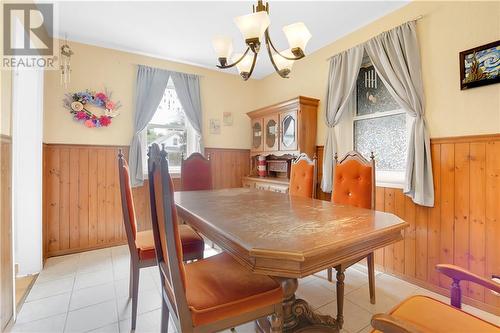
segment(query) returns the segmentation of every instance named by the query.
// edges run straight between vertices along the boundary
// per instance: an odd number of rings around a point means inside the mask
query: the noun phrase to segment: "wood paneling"
[[[12,244],[12,222],[11,197],[12,155],[12,144],[11,137],[2,135],[0,137],[0,252],[0,331],[4,331],[3,330],[13,315],[13,267]]]
[[[205,155],[209,156],[211,161],[212,177],[212,181],[214,188],[218,189],[227,188],[242,187],[242,177],[250,174],[250,151],[241,149],[229,149],[207,148],[205,150]]]
[[[122,148],[127,156],[128,147],[46,144],[44,150],[44,257],[66,254],[126,243],[126,236],[123,226],[117,163],[118,149]],[[242,187],[242,177],[249,174],[249,150],[206,148],[206,152],[212,161],[212,173],[214,188]],[[150,219],[149,190],[147,180],[143,186],[133,189],[134,200],[139,230],[149,229],[151,226]],[[174,178],[174,187],[180,188],[179,178]]]
[[[431,147],[435,192],[435,204],[433,209],[416,205],[400,189],[384,188],[378,187],[376,193],[376,209],[394,213],[408,222],[410,226],[404,231],[404,240],[376,252],[376,262],[379,268],[427,288],[446,295],[451,284],[451,280],[435,271],[435,265],[439,263],[450,263],[460,266],[488,279],[494,274],[500,274],[500,135],[483,135],[467,137],[431,139]],[[462,282],[462,286],[465,303],[471,304],[500,315],[500,298],[482,287],[469,283]],[[320,166],[323,158],[323,147],[319,146],[317,150]],[[318,198],[329,200],[330,195],[318,190]]]
[[[47,257],[125,243],[125,235],[122,231],[123,226],[119,196],[119,184],[117,170],[117,155],[119,147],[67,145],[44,145],[44,152],[44,252],[44,256]]]

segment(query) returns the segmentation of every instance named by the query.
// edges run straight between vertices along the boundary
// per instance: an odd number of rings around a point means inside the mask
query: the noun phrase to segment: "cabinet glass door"
[[[281,118],[281,140],[280,138],[281,143],[280,150],[297,150],[297,125],[296,112],[288,112],[290,113],[285,113],[281,115],[280,120]]]
[[[262,127],[262,121],[261,119],[259,120],[255,120],[252,126],[252,150],[257,151],[261,151],[262,149],[263,134]]]
[[[265,141],[264,150],[267,151],[274,151],[278,150],[278,120],[277,116],[273,116],[264,120],[265,128]]]

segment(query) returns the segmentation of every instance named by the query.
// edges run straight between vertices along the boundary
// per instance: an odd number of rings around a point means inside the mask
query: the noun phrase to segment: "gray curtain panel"
[[[348,109],[350,98],[356,83],[356,79],[363,59],[363,46],[357,46],[334,56],[330,61],[325,118],[325,122],[327,126],[327,134],[324,147],[323,166],[323,175],[321,187],[324,192],[332,192],[333,168],[333,157],[338,148],[337,146],[334,127],[337,125],[343,113]]]
[[[434,192],[431,159],[430,140],[424,117],[424,99],[423,84],[421,76],[421,68],[420,53],[416,33],[416,21],[411,21],[382,34],[366,42],[365,49],[379,75],[390,93],[400,106],[409,114],[411,119],[407,157],[407,163],[404,187],[404,192],[417,204],[430,207],[434,206]]]
[[[153,117],[162,98],[168,82],[171,72],[165,70],[139,65],[137,71],[136,94],[136,109],[134,119],[134,135],[130,146],[129,157],[129,162],[131,182],[133,187],[142,186],[144,178],[142,142],[141,133],[145,128]]]
[[[172,80],[178,97],[187,118],[193,129],[196,131],[197,143],[196,151],[197,151],[203,154],[202,129],[202,114],[200,90],[199,77],[196,75],[174,72],[172,74]]]

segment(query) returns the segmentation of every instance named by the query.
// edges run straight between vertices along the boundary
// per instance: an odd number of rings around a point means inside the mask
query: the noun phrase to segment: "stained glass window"
[[[405,171],[407,146],[406,121],[406,113],[393,98],[376,72],[372,64],[365,62],[364,66],[360,70],[357,78],[356,87],[356,111],[354,117],[354,148],[368,158],[373,151],[376,161],[376,169],[382,171],[389,171],[400,172]]]

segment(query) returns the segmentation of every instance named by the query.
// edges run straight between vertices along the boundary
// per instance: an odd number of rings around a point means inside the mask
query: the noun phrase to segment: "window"
[[[404,173],[406,166],[407,138],[406,113],[392,97],[376,72],[369,59],[363,65],[358,74],[356,85],[356,106],[353,118],[353,130],[354,148],[368,158],[373,151],[376,159],[377,182],[389,185],[401,185],[404,178]]]
[[[147,144],[144,148],[147,152],[147,147],[156,142],[160,147],[163,145],[168,154],[169,167],[170,173],[180,173],[182,155],[187,156],[188,152],[188,141],[191,141],[193,131],[190,126],[176,93],[175,88],[170,78],[162,99],[153,117],[143,132],[143,143]],[[147,173],[147,155],[145,154],[143,170]]]

